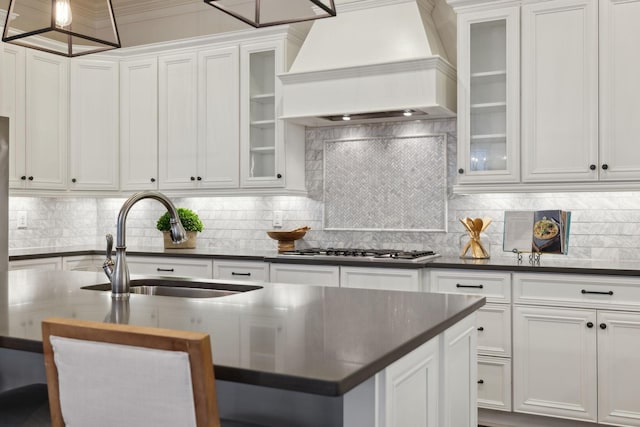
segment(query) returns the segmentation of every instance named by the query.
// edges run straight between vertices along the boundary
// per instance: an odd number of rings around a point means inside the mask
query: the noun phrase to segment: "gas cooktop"
[[[356,259],[366,261],[391,261],[420,262],[432,259],[441,256],[432,250],[413,251],[409,251],[394,249],[372,249],[350,248],[308,248],[282,252],[278,256],[290,258],[303,258],[338,259]]]

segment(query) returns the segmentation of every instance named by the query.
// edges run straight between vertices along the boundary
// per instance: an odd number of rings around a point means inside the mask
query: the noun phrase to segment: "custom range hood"
[[[310,126],[335,125],[345,117],[354,120],[392,120],[414,118],[453,117],[456,110],[456,70],[447,58],[455,56],[455,14],[444,1],[434,0],[336,0],[338,13],[336,17],[314,22],[289,72],[279,75],[282,83],[282,119]],[[440,38],[439,32],[450,36]]]

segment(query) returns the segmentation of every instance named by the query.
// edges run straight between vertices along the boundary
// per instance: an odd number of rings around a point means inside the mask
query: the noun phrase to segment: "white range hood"
[[[456,69],[447,59],[447,55],[432,16],[435,4],[430,0],[343,0],[337,2],[338,16],[315,21],[288,73],[279,75],[282,82],[283,94],[281,118],[297,123],[315,126],[338,124],[326,117],[339,118],[346,114],[354,118],[374,116],[391,117],[406,110],[414,110],[414,117],[453,117],[456,110]],[[455,16],[438,13],[453,23],[453,34],[455,34]]]

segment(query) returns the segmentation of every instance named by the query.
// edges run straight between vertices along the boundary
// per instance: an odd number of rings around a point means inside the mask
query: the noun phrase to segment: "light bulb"
[[[346,114],[344,114],[342,118],[342,120],[347,121],[351,120],[351,119],[350,115]]]
[[[72,21],[72,15],[70,3],[70,0],[56,0],[54,14],[55,12],[55,20],[56,26],[61,27],[66,27],[70,25]]]
[[[413,112],[413,110],[407,109],[405,110],[404,110],[403,114],[405,117],[409,117],[412,116]]]

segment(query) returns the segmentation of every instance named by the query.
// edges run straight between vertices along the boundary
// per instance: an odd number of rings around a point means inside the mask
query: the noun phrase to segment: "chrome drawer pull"
[[[478,285],[468,285],[456,284],[456,287],[459,288],[476,288],[483,289],[483,285],[482,284]]]
[[[609,295],[613,295],[613,291],[604,292],[596,291],[589,291],[582,289],[581,292],[583,294],[590,294]]]
[[[231,274],[235,276],[251,276],[251,275],[250,271],[249,273],[242,273],[232,272]]]

